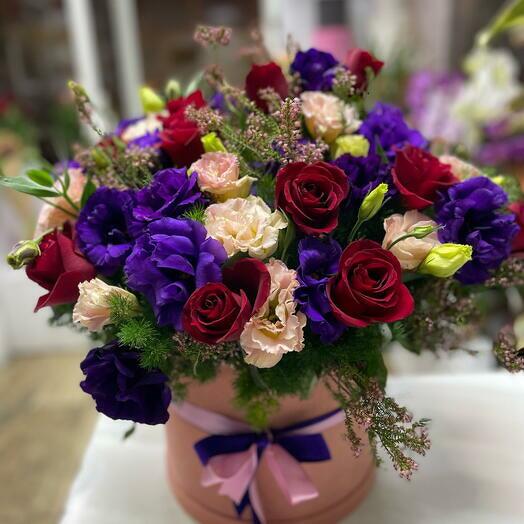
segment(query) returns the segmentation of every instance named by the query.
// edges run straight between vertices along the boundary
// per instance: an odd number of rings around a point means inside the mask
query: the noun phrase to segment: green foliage
[[[263,199],[268,205],[272,206],[274,205],[275,189],[275,177],[270,173],[264,173],[258,180],[256,184],[257,191],[257,195]]]
[[[196,204],[186,211],[182,216],[185,218],[193,220],[204,224],[205,218],[205,212],[206,208],[201,204]]]
[[[42,185],[27,177],[8,177],[0,175],[0,186],[10,188],[18,192],[38,197],[57,197],[62,194],[55,189]],[[33,170],[34,173],[37,170]]]

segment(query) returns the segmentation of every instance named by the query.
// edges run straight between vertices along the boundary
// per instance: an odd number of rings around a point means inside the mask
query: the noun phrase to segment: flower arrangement
[[[147,424],[166,423],[170,401],[183,399],[189,381],[211,381],[224,363],[234,370],[236,401],[251,426],[262,430],[284,396],[306,396],[316,382],[324,380],[344,411],[349,444],[357,454],[364,444],[354,425],[364,426],[375,451],[380,443],[400,475],[409,478],[417,466],[412,453],[425,454],[430,445],[425,420],[417,420],[385,393],[387,373],[382,350],[394,339],[413,351],[455,346],[460,326],[475,321],[474,295],[486,288],[524,283],[522,259],[511,256],[513,249],[522,249],[522,212],[495,179],[474,168],[463,170],[459,159],[434,157],[424,136],[406,123],[399,109],[381,102],[369,108],[367,93],[384,64],[366,51],[354,48],[344,64],[320,50],[292,51],[287,71],[273,62],[252,65],[242,89],[229,84],[216,64],[203,73],[203,91],[192,86],[183,94],[178,83],[170,80],[163,95],[147,87],[140,90],[145,116],[121,122],[114,132],[103,132],[94,125],[89,97],[80,85],[71,84],[80,116],[98,132],[100,140],[61,170],[30,170],[24,178],[2,178],[0,184],[45,200],[35,239],[20,242],[7,257],[12,268],[25,268],[28,277],[46,290],[34,309],[52,307],[54,323],[67,321],[89,332],[98,343],[82,363],[82,389],[95,400],[97,410],[112,418]],[[227,28],[198,28],[195,39],[204,46],[227,45],[231,36]],[[522,367],[522,358],[510,359],[505,349],[512,370]]]

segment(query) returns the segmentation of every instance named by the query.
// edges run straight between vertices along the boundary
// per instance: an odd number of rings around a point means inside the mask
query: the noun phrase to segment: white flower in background
[[[296,303],[294,299],[294,292],[299,284],[296,278],[296,272],[286,267],[284,263],[278,260],[272,259],[266,266],[271,276],[271,290],[267,301],[257,313],[246,324],[240,338],[240,345],[246,353],[245,362],[261,368],[269,368],[277,364],[285,353],[293,351],[302,351],[304,343],[303,329],[306,323],[306,318],[304,314],[296,311]]]
[[[117,294],[127,299],[132,309],[138,311],[139,307],[136,296],[128,291],[118,287],[109,285],[100,279],[96,278],[92,280],[83,282],[79,284],[79,298],[74,307],[73,314],[73,322],[78,323],[85,327],[90,331],[99,331],[106,325],[110,323],[110,297]]]
[[[410,237],[395,244],[389,249],[396,257],[399,261],[402,268],[408,270],[416,269],[426,257],[432,248],[440,244],[436,231],[420,239],[414,237]],[[403,214],[394,214],[384,220],[384,228],[386,233],[383,241],[382,248],[387,249],[397,239],[411,232],[416,228],[429,226],[434,227],[438,226],[435,222],[425,215],[415,210],[411,210]]]
[[[237,156],[231,153],[223,152],[209,152],[203,154],[200,159],[192,164],[189,170],[190,173],[196,172],[200,189],[211,194],[218,202],[223,202],[231,198],[241,197],[244,198],[248,196],[253,182],[255,178],[248,176],[240,177],[239,162]]]
[[[522,92],[518,77],[518,65],[514,57],[508,51],[483,48],[474,51],[465,59],[464,68],[469,77],[453,101],[450,109],[451,115],[466,126],[466,131],[463,139],[468,147],[475,147],[481,140],[481,127],[493,120],[499,120],[510,113],[510,103]]]
[[[358,112],[355,107],[346,104],[340,99],[334,95],[317,91],[306,91],[301,94],[302,110],[307,128],[310,134],[315,138],[320,138],[328,143],[332,143],[341,133],[348,134],[353,133],[359,129],[361,122],[358,118]]]
[[[253,257],[261,259],[269,257],[276,251],[278,244],[279,231],[287,227],[288,223],[284,215],[278,210],[272,212],[268,205],[259,197],[252,195],[246,198],[238,198],[230,199],[224,202],[210,205],[205,212],[205,225],[209,236],[221,242],[229,257],[239,252],[247,253]]]
[[[122,131],[120,138],[126,143],[128,143],[145,136],[162,130],[162,123],[158,118],[158,114],[149,114],[144,117],[129,125]]]
[[[438,158],[440,162],[450,165],[453,175],[459,179],[462,180],[478,176],[482,176],[483,174],[477,167],[455,156],[451,155],[442,155]]]

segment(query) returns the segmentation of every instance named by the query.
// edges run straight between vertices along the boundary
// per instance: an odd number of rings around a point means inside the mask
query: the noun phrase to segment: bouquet
[[[425,454],[430,445],[426,419],[417,420],[385,392],[387,373],[382,351],[394,339],[413,352],[456,347],[461,327],[475,321],[474,295],[487,288],[524,283],[522,260],[511,253],[522,244],[522,232],[500,180],[464,166],[457,157],[434,157],[424,136],[407,124],[398,108],[380,102],[370,106],[368,94],[384,63],[365,50],[351,49],[342,64],[323,51],[290,49],[287,68],[271,62],[253,64],[241,88],[228,83],[217,64],[209,67],[183,93],[178,82],[171,80],[162,94],[146,87],[141,90],[144,116],[121,122],[112,133],[97,128],[88,95],[79,84],[70,83],[80,115],[99,135],[98,143],[57,168],[30,170],[24,178],[1,178],[1,184],[45,201],[33,239],[20,242],[8,256],[8,263],[46,290],[34,309],[51,308],[53,323],[70,323],[88,332],[96,343],[80,366],[85,376],[80,388],[93,397],[98,411],[112,418],[153,425],[167,422],[170,402],[183,400],[188,383],[212,380],[224,364],[233,370],[236,404],[250,426],[262,431],[284,396],[306,397],[317,382],[324,381],[345,414],[348,442],[356,454],[364,444],[354,426],[364,427],[374,451],[381,445],[401,476],[409,478],[417,466],[412,454]],[[207,48],[227,45],[231,35],[227,28],[199,27],[195,39]],[[506,337],[497,352],[512,371],[524,368],[521,355]]]

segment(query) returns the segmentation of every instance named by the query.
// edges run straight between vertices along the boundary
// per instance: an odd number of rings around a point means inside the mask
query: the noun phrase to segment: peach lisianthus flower
[[[284,215],[278,210],[272,212],[268,205],[259,197],[250,195],[246,198],[233,198],[222,203],[212,204],[206,209],[204,223],[209,236],[219,241],[224,247],[229,257],[239,252],[247,253],[252,257],[262,259],[269,257],[276,251],[278,244],[279,231],[287,227],[288,223]]]
[[[358,118],[358,112],[353,106],[345,104],[343,101],[334,95],[317,91],[306,91],[301,94],[302,108],[307,129],[314,138],[322,138],[326,143],[331,143],[342,133],[349,134],[357,131],[360,126],[361,122]]]
[[[448,164],[451,168],[452,174],[460,180],[464,180],[473,177],[482,176],[483,174],[477,167],[455,156],[451,155],[443,155],[439,156],[440,163]]]
[[[131,310],[138,311],[139,307],[136,296],[124,289],[114,286],[109,285],[100,279],[96,278],[89,281],[86,281],[79,284],[79,297],[73,311],[73,322],[78,323],[92,332],[100,331],[105,325],[109,324],[111,315],[110,302],[111,297],[116,294],[126,299],[129,303]]]
[[[203,154],[200,159],[192,164],[189,170],[190,173],[196,172],[199,186],[201,190],[210,193],[216,201],[223,202],[231,198],[235,198],[239,197],[244,198],[248,196],[252,185],[255,179],[249,176],[239,177],[240,172],[238,159],[235,154],[224,152],[209,152]]]
[[[44,204],[41,209],[38,217],[35,232],[35,238],[39,237],[49,230],[61,226],[67,221],[72,221],[71,215],[49,204]],[[86,182],[86,179],[81,168],[77,167],[68,169],[68,173],[70,178],[70,184],[67,193],[69,197],[75,204],[79,205]],[[48,198],[48,200],[73,214],[77,213],[66,200],[62,197]]]
[[[306,322],[306,316],[301,312],[296,312],[296,303],[294,299],[294,292],[299,284],[295,271],[287,268],[284,263],[278,260],[273,259],[266,265],[271,277],[271,285],[270,294],[266,302],[260,309],[246,324],[240,336],[240,344],[246,354],[245,361],[249,364],[262,368],[269,368],[277,364],[285,353],[293,351],[302,351],[304,343],[304,336],[303,332]]]
[[[399,261],[402,268],[408,270],[413,270],[417,268],[427,255],[432,248],[440,244],[436,231],[420,239],[414,237],[410,237],[395,244],[389,249],[396,257]],[[436,227],[437,225],[433,220],[416,210],[411,210],[403,214],[394,214],[384,220],[384,228],[386,233],[383,241],[382,248],[387,249],[397,239],[411,232],[416,228],[421,227]]]

